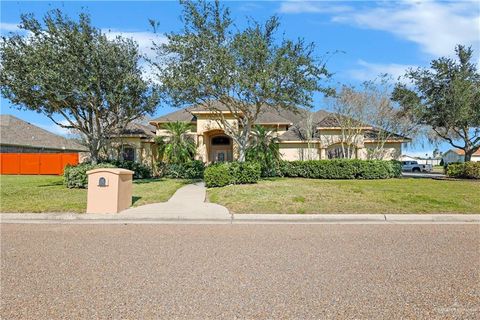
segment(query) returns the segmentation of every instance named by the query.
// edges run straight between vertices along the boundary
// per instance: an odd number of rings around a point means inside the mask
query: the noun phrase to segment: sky
[[[428,67],[431,60],[443,56],[453,56],[455,44],[462,44],[474,47],[476,61],[480,61],[480,1],[406,1],[223,1],[229,7],[237,27],[242,28],[252,19],[264,21],[274,14],[280,18],[281,30],[287,38],[295,39],[300,37],[316,44],[316,56],[328,56],[327,69],[334,74],[329,85],[334,85],[339,83],[357,85],[366,80],[372,80],[382,73],[389,73],[395,78],[404,74],[405,70],[411,67]],[[113,37],[119,34],[135,39],[143,53],[151,56],[150,41],[165,41],[161,33],[181,30],[182,26],[180,19],[181,7],[177,1],[60,1],[42,1],[30,2],[1,0],[0,31],[3,36],[17,31],[21,13],[32,13],[39,19],[49,10],[58,8],[74,19],[82,12],[90,14],[94,25]],[[47,117],[31,111],[20,110],[2,97],[0,113],[14,115],[55,133],[65,134],[64,130],[57,126]],[[422,138],[407,147],[406,154],[423,156],[430,154],[435,147]],[[175,110],[169,106],[160,106],[153,118]],[[315,95],[315,109],[326,109],[321,96]],[[149,24],[149,18],[159,22],[158,34],[154,34]],[[443,143],[439,147],[442,152],[451,148],[448,144]]]

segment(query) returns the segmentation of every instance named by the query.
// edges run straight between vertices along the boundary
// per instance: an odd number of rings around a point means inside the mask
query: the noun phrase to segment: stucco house
[[[463,150],[459,149],[451,149],[449,150],[443,154],[443,161],[445,164],[457,162],[464,162],[464,159],[465,153]],[[471,160],[473,162],[480,162],[480,149],[479,149],[472,155]]]
[[[155,126],[146,123],[134,122],[128,125],[122,132],[111,139],[107,148],[106,154],[109,159],[119,159],[127,161],[133,161],[153,167],[155,163],[157,154],[155,140],[156,130]]]
[[[282,159],[287,160],[329,159],[342,157],[340,142],[342,141],[341,128],[333,113],[322,110],[311,112],[301,109],[295,111],[279,110],[266,106],[258,116],[256,124],[266,127],[271,130],[277,135],[279,142],[279,147]],[[196,141],[197,149],[196,158],[206,163],[235,160],[237,156],[236,147],[232,139],[227,135],[218,119],[218,111],[213,111],[201,105],[195,105],[161,116],[149,122],[155,129],[156,136],[168,136],[168,132],[162,127],[165,123],[178,121],[191,123],[191,137]],[[362,125],[360,133],[356,139],[355,152],[354,158],[366,159],[369,149],[373,149],[378,141],[378,130],[368,125]],[[401,154],[402,144],[411,140],[407,138],[392,134],[390,138],[384,145],[386,151],[384,159],[397,159]],[[142,140],[137,137],[128,136],[124,138],[130,145],[135,145],[138,151],[146,149],[147,144],[154,140],[150,136],[149,140]],[[229,110],[218,105],[216,109],[222,112],[224,118],[235,126],[238,122]],[[302,131],[306,121],[313,128],[314,134],[312,139],[306,140]],[[149,147],[152,151],[154,146]]]

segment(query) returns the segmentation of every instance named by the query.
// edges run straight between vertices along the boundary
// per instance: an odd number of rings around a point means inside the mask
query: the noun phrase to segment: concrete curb
[[[480,214],[362,214],[247,214],[232,214],[230,218],[220,218],[217,216],[203,216],[197,217],[193,214],[187,216],[183,216],[175,213],[167,214],[163,214],[139,213],[134,215],[116,214],[87,214],[65,213],[0,213],[0,223],[89,223],[93,224],[110,223],[210,223],[237,224],[274,223],[300,223],[304,224],[313,223],[387,223],[467,223],[480,224]]]

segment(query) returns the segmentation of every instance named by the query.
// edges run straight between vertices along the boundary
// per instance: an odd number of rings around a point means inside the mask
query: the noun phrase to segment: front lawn
[[[297,178],[281,178],[261,181],[257,184],[247,185],[234,185],[221,188],[208,189],[208,197],[211,202],[218,203],[225,206],[234,213],[378,213],[480,213],[480,181],[455,181],[424,179],[349,180],[321,180]]]
[[[0,178],[0,212],[85,212],[86,208],[87,194],[87,189],[68,189],[63,184],[63,177],[59,176],[26,176],[2,175]],[[150,203],[167,201],[177,189],[184,185],[187,181],[168,179],[147,179],[143,180],[135,180],[133,187],[133,207]]]

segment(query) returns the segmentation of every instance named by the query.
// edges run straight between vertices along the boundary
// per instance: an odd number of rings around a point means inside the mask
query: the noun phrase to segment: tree
[[[250,161],[255,161],[260,163],[262,167],[262,174],[265,176],[270,176],[276,173],[275,169],[280,159],[279,145],[277,136],[275,132],[259,125],[255,125],[252,129],[252,136],[251,143],[246,152],[246,159]]]
[[[294,41],[283,39],[277,41],[275,35],[279,27],[279,21],[277,17],[270,18],[263,24],[252,22],[243,31],[233,28],[229,10],[220,5],[218,1],[212,2],[202,1],[198,2],[182,1],[184,29],[181,33],[167,33],[168,42],[155,46],[159,57],[154,63],[165,99],[168,103],[180,107],[191,105],[201,105],[215,114],[219,125],[235,141],[239,154],[238,161],[244,161],[246,151],[250,144],[251,129],[260,113],[266,108],[278,108],[294,110],[296,106],[310,107],[312,103],[312,92],[317,91],[329,92],[318,84],[321,80],[329,75],[324,65],[314,58],[314,45],[301,39]],[[227,113],[237,120],[234,124],[227,119]]]
[[[435,132],[436,136],[446,141],[455,147],[464,151],[464,161],[470,161],[472,154],[480,148],[480,75],[472,59],[473,52],[470,47],[459,45],[455,49],[457,60],[446,57],[442,57],[431,62],[430,69],[426,68],[411,69],[405,74],[405,78],[411,81],[410,85],[404,84],[397,84],[393,93],[392,99],[399,102],[406,113],[411,113],[419,126],[428,126]]]
[[[99,29],[92,26],[88,15],[80,14],[78,21],[71,20],[57,9],[47,13],[43,19],[43,24],[32,15],[22,15],[20,28],[27,31],[27,35],[12,34],[7,37],[2,37],[0,51],[1,63],[0,86],[2,95],[20,108],[36,111],[45,115],[60,127],[73,130],[82,136],[82,140],[89,150],[91,161],[95,164],[99,158],[99,152],[107,143],[109,138],[119,133],[132,121],[154,111],[158,102],[158,94],[142,77],[142,71],[139,65],[140,56],[137,44],[131,40],[118,37],[110,41]]]
[[[166,137],[157,137],[157,143],[159,147],[159,153],[166,162],[176,164],[180,164],[192,161],[196,152],[196,147],[195,142],[190,134],[191,130],[191,125],[186,122],[178,122],[173,122],[164,124],[163,128],[167,130],[168,136]]]
[[[372,81],[367,81],[362,84],[360,93],[364,96],[365,102],[365,113],[361,119],[365,123],[373,127],[370,131],[365,132],[366,136],[371,135],[373,142],[367,150],[367,158],[372,159],[384,159],[388,151],[384,145],[390,141],[401,140],[407,137],[410,138],[417,136],[419,129],[412,120],[408,113],[404,113],[398,104],[391,100],[392,86],[391,78],[388,74],[384,74]]]
[[[328,100],[333,113],[333,118],[340,129],[340,141],[337,142],[340,144],[340,156],[344,158],[352,158],[356,157],[356,149],[366,125],[362,124],[362,120],[365,116],[367,107],[367,101],[365,96],[352,87],[344,85],[335,95]],[[337,141],[328,141],[331,143],[335,143]]]

